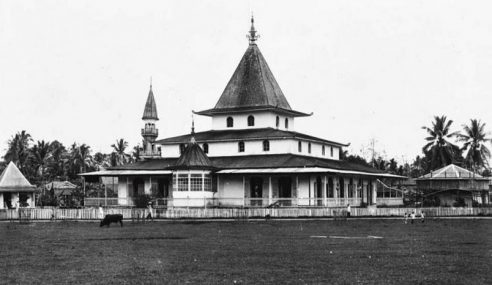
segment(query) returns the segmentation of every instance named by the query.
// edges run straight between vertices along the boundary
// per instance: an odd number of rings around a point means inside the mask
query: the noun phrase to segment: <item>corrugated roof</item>
[[[213,168],[210,160],[200,147],[195,141],[193,137],[192,137],[191,141],[186,148],[176,163],[174,169],[209,169]]]
[[[433,179],[437,180],[454,179],[467,179],[471,178],[478,179],[489,179],[483,177],[480,175],[468,170],[453,164],[451,164],[437,170],[431,172],[418,178],[420,180]]]
[[[294,168],[317,167],[333,169],[340,171],[351,171],[374,174],[386,174],[383,172],[371,167],[339,160],[324,159],[298,155],[288,154],[274,154],[270,155],[233,156],[221,157],[210,157],[211,165],[217,169],[221,170],[230,169],[239,169]],[[119,170],[157,170],[174,169],[177,162],[177,158],[165,158],[161,159],[157,159],[142,161],[134,164],[115,167],[108,169],[108,171]]]
[[[151,84],[145,107],[142,119],[144,120],[146,119],[159,120],[158,118],[156,105],[152,89],[152,85]]]
[[[308,116],[308,114],[303,113],[292,110],[288,102],[269,67],[265,59],[256,44],[253,41],[248,47],[241,60],[218,101],[213,109],[197,112],[197,114],[206,115],[212,115],[216,113],[241,111],[261,108],[265,109],[274,108],[281,112],[287,112],[294,116]]]
[[[339,146],[349,146],[346,144],[339,143],[292,131],[285,131],[272,128],[260,128],[256,129],[228,130],[213,130],[202,132],[198,132],[193,135],[198,143],[209,142],[239,141],[272,139],[285,139],[287,138],[313,141]],[[156,143],[164,145],[169,144],[185,143],[190,142],[191,134],[184,135],[158,140]]]
[[[77,187],[76,185],[68,181],[55,181],[45,184],[45,188],[49,190],[54,189],[62,190],[67,189],[76,189]]]
[[[20,171],[15,164],[11,161],[8,165],[4,170],[0,176],[0,192],[11,192],[30,191],[34,191],[36,186],[31,185],[29,182]]]

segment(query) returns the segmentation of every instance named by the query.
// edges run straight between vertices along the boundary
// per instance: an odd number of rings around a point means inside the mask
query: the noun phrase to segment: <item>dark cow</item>
[[[107,214],[104,219],[100,222],[100,227],[105,226],[109,227],[111,223],[120,223],[121,227],[123,226],[123,221],[122,223],[123,217],[123,215],[121,214]]]

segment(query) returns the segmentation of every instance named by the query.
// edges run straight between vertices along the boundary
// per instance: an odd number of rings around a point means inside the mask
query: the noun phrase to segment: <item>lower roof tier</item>
[[[325,172],[332,172],[364,175],[364,174],[383,177],[386,176],[405,178],[405,177],[394,175],[390,175],[374,168],[360,164],[337,160],[323,159],[305,156],[289,154],[276,154],[274,155],[256,155],[241,157],[234,156],[224,157],[210,157],[211,163],[213,168],[220,173],[235,173],[226,170],[247,170],[251,173],[251,169],[256,169],[263,173],[260,169],[265,170],[271,169],[273,174],[280,169],[310,169],[314,172],[319,172],[322,170]],[[133,164],[119,166],[110,168],[106,171],[102,171],[98,176],[111,176],[112,172],[122,175],[142,174],[146,175],[159,174],[168,174],[171,170],[176,169],[177,158],[163,158],[161,159],[155,159],[140,161]],[[92,174],[97,175],[97,173]]]

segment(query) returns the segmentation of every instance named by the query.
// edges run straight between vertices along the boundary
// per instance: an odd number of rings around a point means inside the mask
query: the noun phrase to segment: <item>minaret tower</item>
[[[161,157],[160,149],[155,146],[155,141],[158,136],[158,130],[155,126],[155,123],[159,120],[157,114],[157,110],[155,101],[152,89],[152,79],[150,83],[150,88],[145,107],[142,119],[145,123],[145,127],[141,129],[141,133],[143,138],[143,150],[141,154],[141,158],[156,158]]]

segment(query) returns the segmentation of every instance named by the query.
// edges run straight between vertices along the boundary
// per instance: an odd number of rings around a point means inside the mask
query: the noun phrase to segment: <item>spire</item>
[[[251,27],[248,35],[247,36],[248,40],[249,38],[249,44],[251,45],[255,44],[255,41],[261,36],[257,35],[257,32],[254,26],[254,18],[252,13],[251,20]]]
[[[145,120],[147,119],[158,120],[156,104],[155,101],[152,88],[152,79],[150,82],[150,88],[146,103],[144,110],[144,113],[142,119]]]

